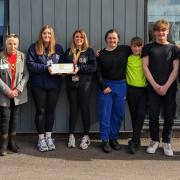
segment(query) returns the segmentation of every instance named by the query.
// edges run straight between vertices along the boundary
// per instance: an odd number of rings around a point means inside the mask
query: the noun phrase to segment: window
[[[152,26],[154,22],[160,19],[165,19],[169,21],[170,22],[170,26],[169,41],[173,43],[180,44],[180,1],[178,0],[148,0],[148,5],[147,9],[148,13],[147,20],[148,18],[148,31],[149,33],[148,40],[151,41],[153,40]]]
[[[4,0],[0,0],[0,50],[2,47],[3,41],[4,27]]]

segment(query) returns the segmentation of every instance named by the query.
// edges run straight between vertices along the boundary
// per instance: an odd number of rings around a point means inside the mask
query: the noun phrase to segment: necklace
[[[10,65],[11,70],[13,70],[13,72],[16,68],[16,64],[14,62],[13,64],[9,63]]]

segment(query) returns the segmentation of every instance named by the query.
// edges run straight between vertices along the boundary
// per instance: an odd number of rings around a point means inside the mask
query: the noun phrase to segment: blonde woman
[[[26,67],[25,56],[22,52],[18,51],[19,41],[18,35],[11,34],[6,37],[5,42],[5,51],[0,54],[0,124],[1,140],[1,144],[0,155],[4,157],[7,153],[7,148],[15,153],[19,152],[19,148],[16,143],[16,132],[17,122],[19,118],[20,109],[20,105],[27,102],[27,90],[26,86],[29,76],[29,74]]]
[[[96,70],[96,61],[95,54],[92,48],[90,48],[86,34],[83,30],[76,30],[73,35],[72,39],[71,48],[68,49],[65,54],[65,61],[68,63],[73,63],[74,65],[74,72],[71,74],[67,76],[67,90],[70,108],[69,129],[70,136],[69,134],[68,148],[69,147],[76,147],[75,139],[74,135],[76,123],[78,115],[77,116],[79,107],[81,112],[81,117],[83,125],[83,137],[80,144],[80,148],[83,149],[87,149],[90,143],[89,135],[90,125],[90,106],[89,108],[90,100],[90,95],[92,90],[91,86],[93,77],[93,74]]]
[[[64,53],[63,48],[59,45],[55,43],[55,38],[54,31],[52,27],[48,25],[41,28],[39,35],[39,38],[36,43],[32,44],[28,50],[27,63],[30,74],[30,84],[35,105],[36,109],[35,122],[39,138],[38,141],[38,147],[39,151],[43,151],[54,150],[55,146],[52,137],[51,139],[52,129],[54,124],[55,114],[55,109],[57,102],[60,89],[61,80],[60,76],[51,74],[51,64],[63,62],[64,58]]]

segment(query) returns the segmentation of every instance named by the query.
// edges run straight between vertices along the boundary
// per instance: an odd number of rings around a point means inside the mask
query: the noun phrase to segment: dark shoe
[[[17,153],[21,150],[20,149],[17,145],[16,140],[16,134],[10,134],[9,136],[8,149],[15,153]]]
[[[104,142],[106,141],[102,142],[102,148],[105,153],[110,153],[112,150],[110,145],[109,142]]]
[[[120,150],[121,148],[121,147],[117,140],[110,140],[109,143],[111,147],[115,150]]]
[[[1,143],[0,156],[6,156],[7,155],[7,151],[8,139],[8,135],[6,134],[4,135],[2,135],[1,139]]]
[[[140,142],[136,143],[132,140],[131,139],[128,143],[128,149],[130,154],[135,154],[138,149],[139,149],[140,143],[138,143]]]
[[[136,150],[138,150],[141,145],[141,141],[139,140],[137,144],[136,142]]]
[[[136,151],[135,144],[131,139],[128,143],[128,149],[130,154],[135,154]]]

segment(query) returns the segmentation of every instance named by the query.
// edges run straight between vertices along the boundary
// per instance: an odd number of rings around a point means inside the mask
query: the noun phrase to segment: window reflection
[[[3,37],[4,22],[4,0],[0,0],[0,51],[2,49]]]
[[[167,19],[170,23],[171,27],[170,25],[169,41],[173,43],[180,44],[180,0],[149,0],[148,3],[148,21],[149,37],[149,41],[152,41],[153,39],[152,27],[153,23],[154,22],[160,19]]]

